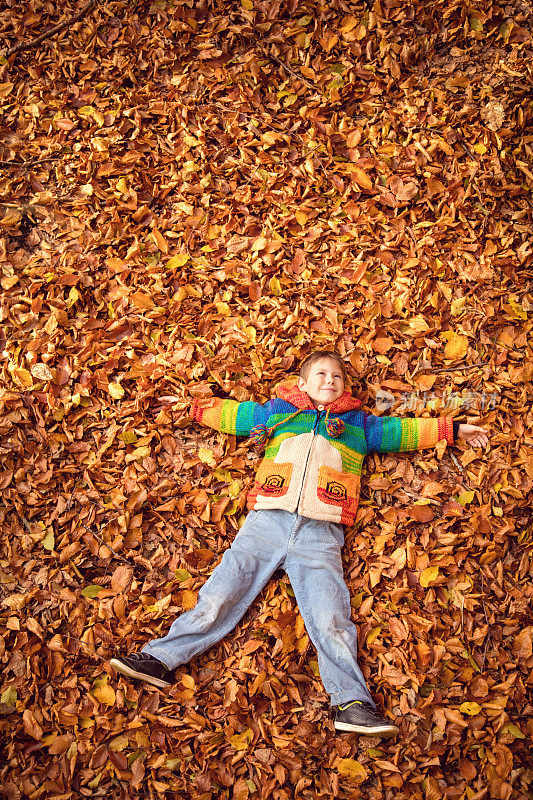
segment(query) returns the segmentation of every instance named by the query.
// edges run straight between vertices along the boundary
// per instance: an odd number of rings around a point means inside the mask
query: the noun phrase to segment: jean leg
[[[283,535],[270,511],[252,511],[230,547],[199,592],[196,607],[182,614],[175,620],[166,637],[148,642],[141,651],[156,658],[170,669],[187,662],[194,656],[206,650],[218,642],[233,629],[284,558]]]
[[[351,619],[350,595],[343,576],[341,553],[343,534],[341,526],[332,523],[307,519],[285,562],[284,566],[290,580],[307,631],[318,653],[318,662],[321,678],[334,706],[353,700],[358,700],[374,704],[357,661],[357,630]]]

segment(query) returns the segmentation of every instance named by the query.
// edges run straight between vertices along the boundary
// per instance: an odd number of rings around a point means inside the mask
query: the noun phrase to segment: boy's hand
[[[487,433],[483,427],[463,423],[459,425],[458,436],[465,439],[467,443],[474,447],[484,447],[488,444],[489,438]]]

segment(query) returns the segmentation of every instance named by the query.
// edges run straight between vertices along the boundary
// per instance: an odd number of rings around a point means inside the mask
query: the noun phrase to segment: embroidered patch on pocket
[[[263,461],[259,468],[256,477],[256,490],[259,495],[270,497],[283,497],[287,492],[289,487],[293,466],[291,463],[283,463],[267,462]]]
[[[338,506],[345,510],[356,509],[358,502],[360,487],[360,480],[359,476],[340,472],[328,466],[322,466],[319,470],[317,493],[319,499],[324,503]]]

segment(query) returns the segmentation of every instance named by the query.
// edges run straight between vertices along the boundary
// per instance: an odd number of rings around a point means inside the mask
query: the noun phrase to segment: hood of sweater
[[[290,403],[300,410],[315,410],[316,408],[310,397],[299,389],[292,378],[284,381],[276,386],[275,391],[278,397]],[[349,391],[344,391],[342,395],[330,404],[323,406],[331,413],[344,413],[348,411],[357,410],[362,406],[361,401],[351,395]]]

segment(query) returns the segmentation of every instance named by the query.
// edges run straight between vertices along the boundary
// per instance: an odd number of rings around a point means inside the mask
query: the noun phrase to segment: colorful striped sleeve
[[[432,418],[415,418],[381,417],[367,415],[364,424],[365,436],[369,452],[399,452],[432,447],[436,445],[438,441],[446,440],[449,445],[454,445],[453,419],[448,417]]]
[[[245,436],[250,435],[252,428],[261,423],[266,424],[271,412],[272,400],[263,405],[250,401],[240,402],[230,399],[213,398],[209,407],[200,407],[194,402],[191,411],[193,420],[224,433]]]

